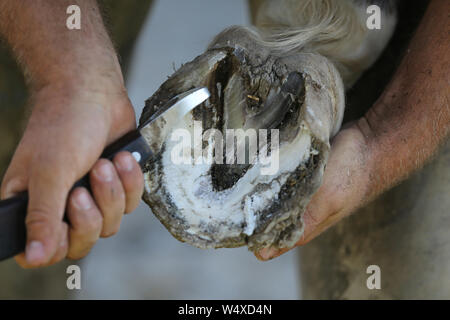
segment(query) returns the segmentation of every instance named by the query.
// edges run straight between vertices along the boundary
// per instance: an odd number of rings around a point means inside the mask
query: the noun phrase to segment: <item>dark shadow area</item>
[[[400,2],[398,12],[399,19],[396,30],[387,47],[375,64],[367,71],[366,71],[357,82],[347,93],[346,109],[344,118],[344,122],[352,121],[359,118],[364,115],[369,108],[375,103],[394,74],[402,59],[409,43],[424,14],[430,0],[412,1],[405,0]]]

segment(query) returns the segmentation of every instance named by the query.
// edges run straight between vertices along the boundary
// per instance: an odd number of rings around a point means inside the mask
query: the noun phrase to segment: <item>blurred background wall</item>
[[[78,262],[66,261],[55,266],[41,270],[21,270],[12,260],[0,264],[0,299],[22,298],[129,299],[153,298],[158,299],[217,299],[224,298],[245,299],[294,299],[300,297],[298,286],[298,265],[295,251],[269,262],[259,262],[246,248],[210,250],[201,250],[179,242],[173,238],[152,214],[146,205],[141,205],[137,211],[125,217],[120,232],[115,237],[100,240],[88,257]],[[217,33],[226,27],[235,24],[249,24],[249,12],[246,1],[194,0],[185,1],[175,0],[152,1],[140,0],[101,0],[101,4],[107,26],[118,49],[126,75],[130,97],[139,117],[145,101],[176,68],[203,52],[207,45]],[[26,112],[24,107],[27,95],[21,74],[6,49],[2,47],[0,51],[0,177],[5,170],[22,131]],[[74,263],[80,265],[82,274],[82,288],[79,292],[66,290],[66,267]],[[142,24],[141,33],[137,36]]]

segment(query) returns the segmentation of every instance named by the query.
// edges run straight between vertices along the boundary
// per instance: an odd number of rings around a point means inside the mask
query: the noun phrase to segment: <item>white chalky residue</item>
[[[244,213],[244,217],[246,224],[246,226],[243,232],[248,235],[251,236],[256,228],[257,217],[257,213],[262,211],[270,205],[271,201],[278,198],[278,193],[280,192],[281,186],[278,181],[274,180],[270,185],[270,188],[262,191],[263,192],[257,192],[251,195],[245,197]],[[286,179],[286,177],[283,177],[283,183]]]
[[[170,139],[166,140],[165,150],[162,156],[162,166],[157,170],[162,170],[162,182],[175,207],[184,209],[179,211],[179,216],[187,221],[189,228],[186,232],[206,239],[210,238],[205,234],[205,227],[212,225],[216,230],[213,236],[215,241],[231,237],[238,237],[242,233],[252,235],[258,224],[257,215],[277,197],[281,187],[285,183],[288,176],[301,164],[309,159],[311,148],[311,136],[306,126],[301,124],[302,131],[293,142],[280,145],[280,166],[281,170],[274,175],[261,175],[261,164],[256,162],[231,188],[221,191],[214,190],[210,173],[211,164],[174,164],[171,159],[171,151],[177,142]],[[192,117],[185,117],[183,126],[193,134]],[[259,192],[255,192],[255,187],[258,183],[271,186]],[[244,228],[235,227],[245,225]],[[213,152],[211,147],[208,152]]]

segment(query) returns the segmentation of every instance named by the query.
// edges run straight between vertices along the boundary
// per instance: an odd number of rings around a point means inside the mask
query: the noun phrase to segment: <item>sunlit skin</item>
[[[26,268],[47,266],[66,258],[78,259],[84,257],[100,237],[108,237],[118,232],[123,213],[133,211],[137,206],[143,191],[143,176],[138,164],[129,153],[120,153],[111,161],[98,159],[106,146],[135,127],[135,115],[125,89],[122,75],[116,54],[105,30],[95,0],[68,1],[28,1],[0,1],[0,32],[10,45],[23,68],[27,79],[31,96],[29,104],[32,111],[26,129],[4,178],[1,190],[2,200],[24,190],[29,190],[29,205],[26,220],[28,237],[26,252],[15,257],[19,265]],[[72,4],[78,4],[83,12],[81,30],[67,30],[66,25],[66,8]],[[89,171],[92,195],[83,188],[78,188],[70,192],[72,185]],[[62,217],[66,210],[70,224],[63,222]]]
[[[393,78],[383,94],[363,118],[343,128],[333,140],[330,158],[325,171],[322,185],[309,204],[304,216],[305,230],[303,237],[295,246],[305,245],[333,225],[370,201],[380,194],[396,185],[430,160],[448,138],[450,133],[449,85],[450,81],[450,23],[448,15],[450,11],[450,2],[446,0],[432,0],[424,17],[410,45],[407,53]],[[264,260],[274,258],[292,249],[275,250],[267,247],[256,254],[259,259]]]

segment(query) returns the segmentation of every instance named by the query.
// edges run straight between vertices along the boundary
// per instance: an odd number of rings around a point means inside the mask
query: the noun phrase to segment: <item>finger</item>
[[[279,249],[272,247],[266,247],[268,248],[264,248],[259,251],[254,253],[257,259],[263,261],[271,260],[272,259],[278,256],[279,254],[280,249]]]
[[[84,188],[77,188],[70,193],[67,209],[67,214],[70,222],[69,239],[69,248],[67,257],[70,259],[80,259],[87,255],[99,238],[101,232],[103,220],[102,216],[94,201],[88,191]]]
[[[293,246],[294,247],[288,248],[280,248],[270,247],[264,248],[259,251],[255,253],[255,255],[259,260],[264,261],[270,260],[276,258],[285,253],[293,249],[298,246],[300,245],[298,243]]]
[[[329,184],[327,180],[328,178],[327,171],[325,171],[324,183],[313,196],[303,216],[304,231],[299,241],[291,248],[281,248],[267,247],[254,254],[260,260],[265,261],[273,259],[289,251],[298,246],[304,245],[322,233],[341,219],[342,219],[342,214],[338,212],[334,212],[329,205],[326,205],[323,199],[330,199],[331,197],[330,193],[334,190],[326,187]]]
[[[1,189],[1,198],[2,200],[7,199],[12,197],[18,193],[27,189],[28,179],[24,176],[16,176],[13,178],[9,178],[10,174],[7,172],[3,181]]]
[[[346,216],[346,214],[342,212],[336,212],[327,217],[323,220],[317,221],[319,222],[315,225],[309,225],[307,232],[305,230],[305,233],[301,240],[295,245],[300,245],[304,245],[311,241],[317,237],[328,229],[333,226],[341,220]]]
[[[32,267],[47,265],[59,249],[60,235],[64,226],[62,219],[65,209],[66,198],[70,187],[70,181],[74,180],[67,171],[49,162],[43,163],[36,163],[37,170],[32,171],[29,180],[29,186],[28,191],[29,195],[28,212],[25,220],[27,232],[27,243],[25,253],[26,260]]]
[[[114,160],[114,164],[116,168],[120,178],[123,187],[125,192],[126,198],[125,213],[129,213],[135,210],[139,204],[140,199],[142,196],[144,189],[143,174],[141,169],[138,163],[134,157],[128,152],[121,152],[115,156]]]
[[[313,197],[306,210],[303,216],[304,231],[301,238],[296,245],[304,245],[312,239],[314,234],[317,234],[322,231],[321,226],[325,218],[325,216],[320,215],[321,209],[315,205],[316,201],[314,197]],[[320,197],[320,193],[319,194]]]
[[[255,256],[260,260],[265,261],[273,259],[300,245],[305,245],[311,238],[312,240],[313,233],[322,232],[321,225],[324,219],[321,214],[317,214],[322,212],[321,207],[316,205],[317,199],[322,199],[323,195],[320,193],[324,192],[319,188],[318,192],[314,195],[309,204],[302,218],[303,222],[304,230],[300,240],[291,248],[280,248],[270,247],[264,248],[258,252],[255,253]]]
[[[55,254],[54,255],[50,260],[50,262],[46,265],[52,265],[57,263],[64,259],[67,256],[69,244],[69,228],[67,223],[63,222],[61,222],[60,234],[59,236],[58,243],[58,247]]]
[[[333,224],[330,220],[328,220],[332,217],[326,218],[319,213],[323,210],[315,205],[317,199],[323,199],[320,190],[319,190],[308,205],[308,206],[303,216],[303,220],[304,230],[302,235],[300,239],[293,247],[287,248],[280,248],[270,247],[264,248],[258,252],[255,253],[255,256],[260,260],[265,261],[273,259],[293,249],[298,246],[304,245],[323,232]],[[339,219],[332,219],[337,222]]]
[[[13,158],[10,165],[7,170],[4,176],[1,186],[1,199],[6,199],[11,197],[20,192],[27,190],[28,186],[28,166],[25,165],[23,160],[18,158],[17,154],[14,154]]]
[[[100,159],[91,171],[90,178],[91,185],[95,201],[103,217],[103,222],[101,234],[101,237],[108,237],[114,235],[119,230],[120,224],[125,208],[125,193],[114,165],[108,160],[104,159]]]
[[[50,261],[44,264],[38,266],[29,263],[24,252],[14,257],[18,265],[23,268],[28,269],[46,266],[49,266],[58,262],[65,258],[67,254],[68,250],[68,227],[66,223],[62,222],[61,221],[61,225],[59,237],[59,246],[54,256],[50,260]]]

